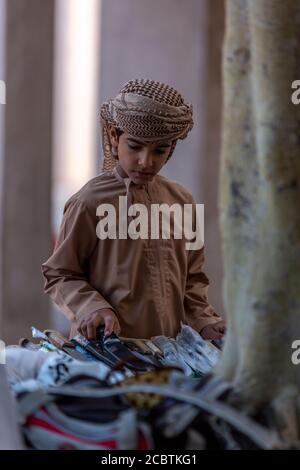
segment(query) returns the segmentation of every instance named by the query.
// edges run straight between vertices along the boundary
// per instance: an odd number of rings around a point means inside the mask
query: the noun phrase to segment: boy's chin
[[[154,174],[152,175],[142,176],[135,173],[131,173],[130,176],[132,181],[136,184],[143,184],[152,181],[154,176],[155,176]]]

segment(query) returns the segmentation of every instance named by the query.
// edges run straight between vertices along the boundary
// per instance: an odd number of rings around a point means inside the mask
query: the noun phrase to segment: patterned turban
[[[141,79],[136,79],[128,82],[124,85],[116,97],[103,103],[101,107],[102,143],[104,155],[103,166],[103,171],[110,171],[117,163],[112,153],[111,145],[108,133],[107,126],[111,125],[127,133],[133,137],[139,138],[148,143],[161,142],[164,140],[173,141],[168,159],[171,157],[178,139],[184,139],[193,126],[193,115],[192,106],[184,101],[181,95],[173,88],[157,81]]]

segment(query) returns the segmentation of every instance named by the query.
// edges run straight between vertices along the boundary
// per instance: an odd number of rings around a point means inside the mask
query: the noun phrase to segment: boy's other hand
[[[84,317],[81,321],[78,327],[79,333],[89,340],[92,340],[96,339],[96,331],[99,326],[104,325],[105,328],[104,333],[105,336],[114,333],[119,336],[121,328],[118,320],[114,311],[110,309],[105,308],[96,311]]]
[[[224,320],[223,320],[216,323],[207,325],[200,331],[200,334],[204,340],[214,340],[223,338],[224,335],[226,330],[226,326]]]

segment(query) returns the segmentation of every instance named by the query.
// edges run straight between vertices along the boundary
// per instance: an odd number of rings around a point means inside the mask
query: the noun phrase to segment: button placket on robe
[[[162,244],[162,239],[160,238],[157,240],[151,238],[151,232],[149,228],[148,239],[148,248],[147,252],[148,256],[148,264],[151,274],[153,293],[154,291],[154,301],[158,311],[163,318],[166,312],[165,307],[165,288],[164,265],[164,260],[162,257],[164,256],[164,252]],[[145,204],[148,210],[149,218],[151,217],[151,204],[158,203],[152,195],[148,184],[142,186],[141,190],[141,194],[144,198]]]

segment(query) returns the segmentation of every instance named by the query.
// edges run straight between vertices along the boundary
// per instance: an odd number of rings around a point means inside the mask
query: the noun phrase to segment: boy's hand
[[[96,331],[99,326],[104,325],[105,327],[104,334],[109,336],[113,332],[118,335],[121,330],[119,322],[113,310],[105,308],[96,311],[84,317],[81,321],[78,327],[78,331],[86,338],[90,340],[96,339]]]
[[[207,325],[200,331],[200,334],[204,340],[213,340],[220,339],[224,336],[226,329],[225,323],[223,320],[216,323]]]

